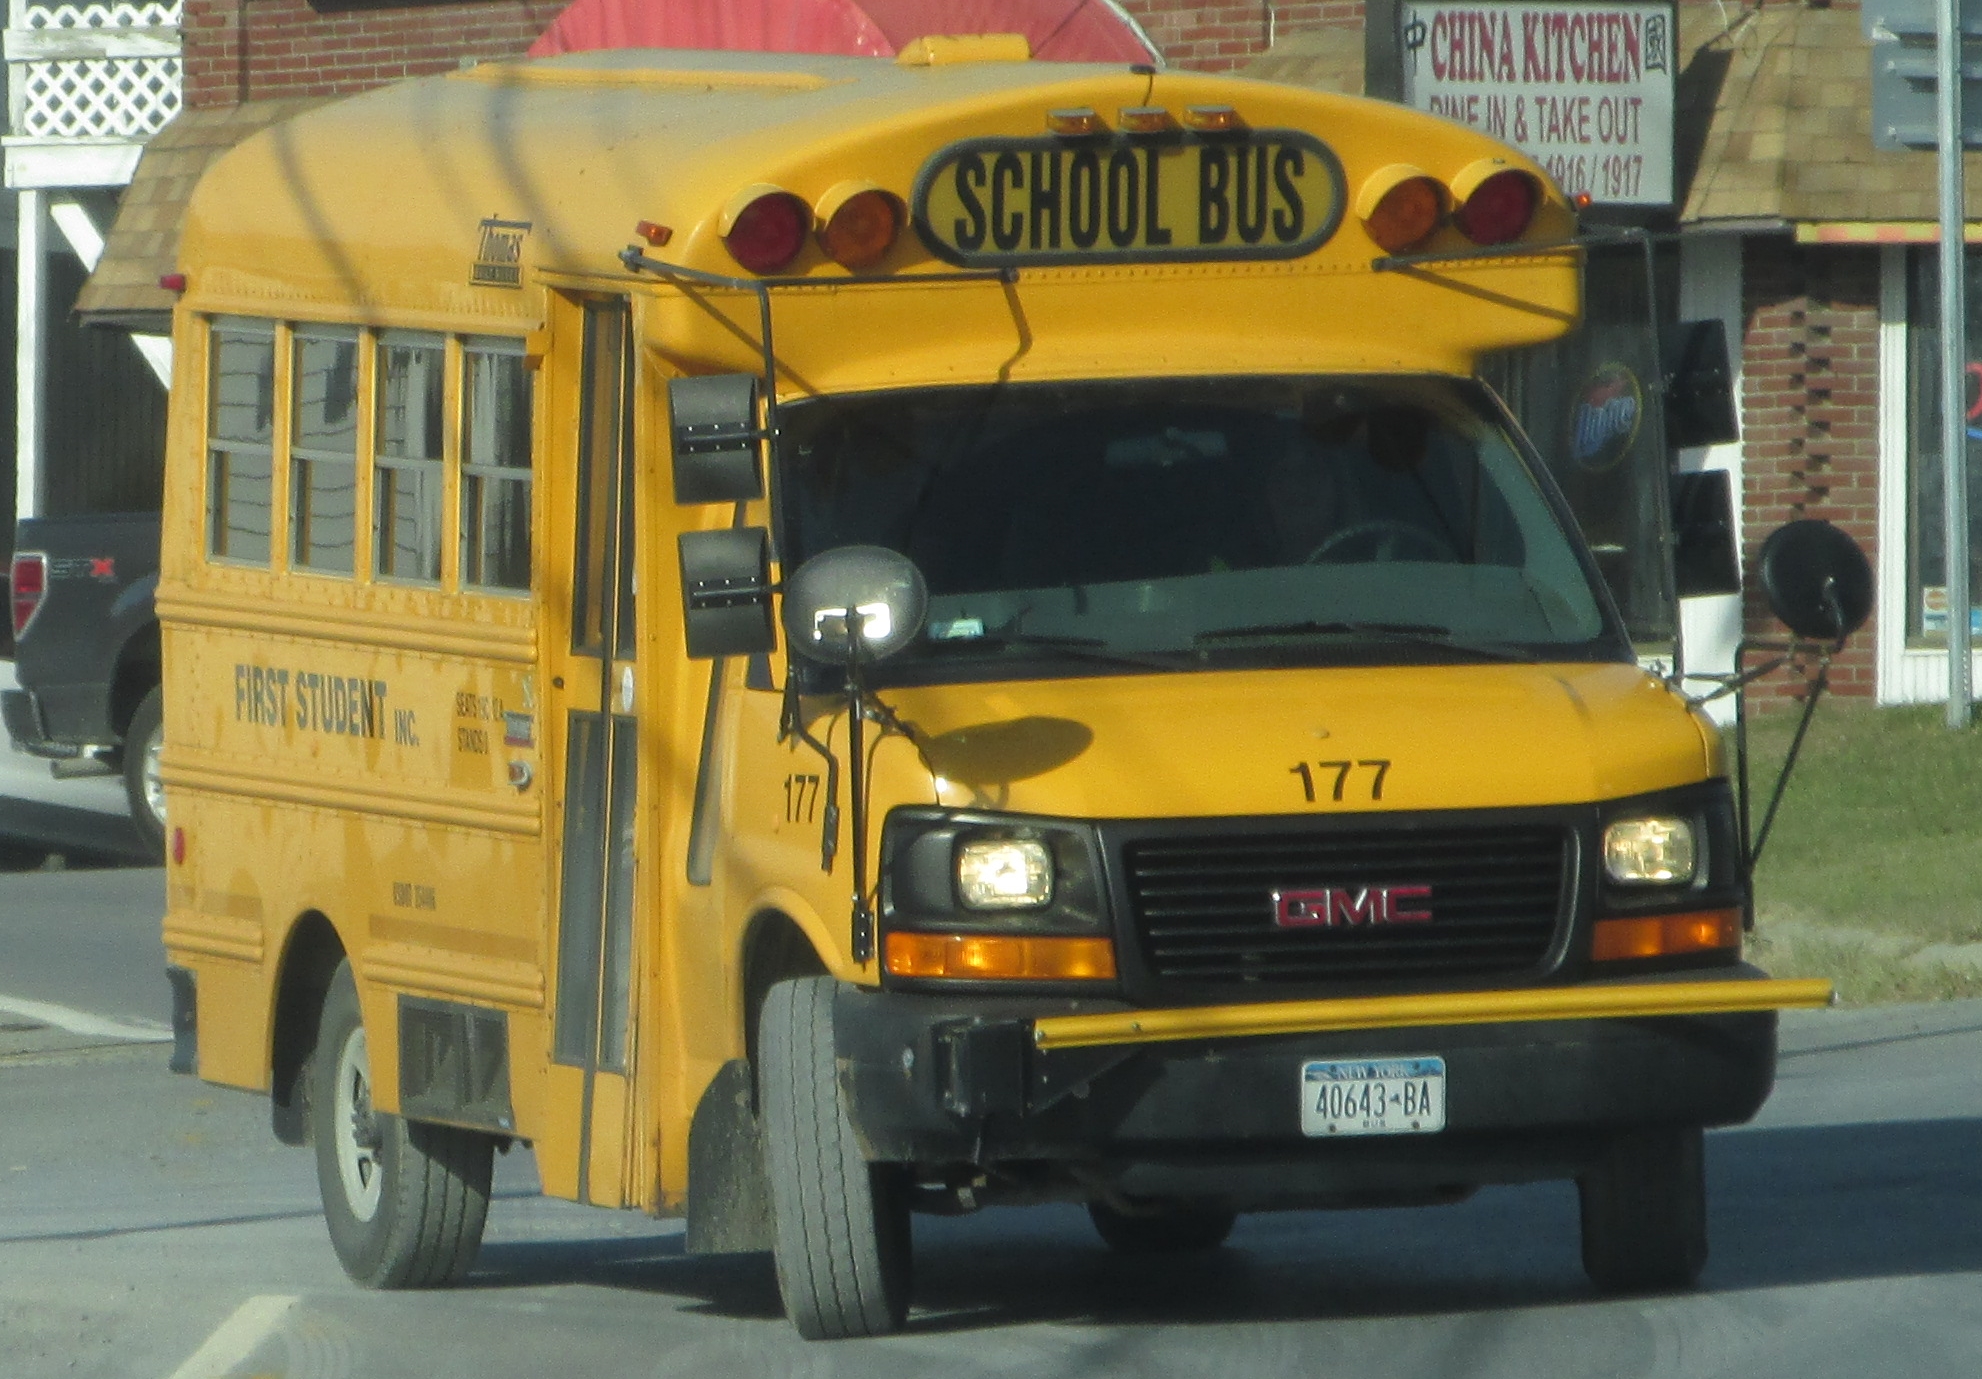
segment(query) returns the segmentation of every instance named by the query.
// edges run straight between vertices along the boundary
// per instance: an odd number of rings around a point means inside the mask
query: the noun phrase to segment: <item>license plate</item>
[[[1420,1056],[1340,1061],[1314,1061],[1303,1064],[1301,1090],[1301,1122],[1304,1135],[1314,1137],[1437,1133],[1445,1127],[1445,1062],[1438,1056]]]

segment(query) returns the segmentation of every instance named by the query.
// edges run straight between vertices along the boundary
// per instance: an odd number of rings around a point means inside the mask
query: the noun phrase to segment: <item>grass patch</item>
[[[1830,976],[1852,1002],[1931,999],[1982,994],[1982,948],[1967,952],[1964,945],[1982,945],[1982,887],[1975,883],[1982,852],[1982,730],[1949,731],[1941,705],[1888,708],[1830,700],[1820,706],[1758,867],[1756,959],[1777,974]],[[1757,826],[1794,729],[1796,713],[1779,711],[1751,720],[1751,780]]]

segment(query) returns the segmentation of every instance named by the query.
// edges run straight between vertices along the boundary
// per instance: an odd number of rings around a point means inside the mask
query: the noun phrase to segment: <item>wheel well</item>
[[[110,703],[110,725],[120,738],[124,736],[139,704],[150,690],[160,684],[160,640],[156,624],[133,635],[120,652],[112,683]]]
[[[771,987],[780,981],[798,977],[824,975],[829,971],[798,924],[782,913],[773,911],[758,916],[753,922],[744,949],[742,970],[744,1035],[747,1060],[753,1070],[757,1064],[757,1024],[763,1002]]]
[[[272,1126],[279,1141],[298,1146],[310,1143],[308,1071],[316,1040],[321,1008],[333,976],[346,951],[331,923],[319,912],[307,912],[292,928],[277,980],[271,1047],[271,1078]]]

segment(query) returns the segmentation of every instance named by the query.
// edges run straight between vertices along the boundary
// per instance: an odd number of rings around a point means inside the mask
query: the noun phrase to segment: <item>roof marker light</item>
[[[1091,108],[1078,107],[1048,111],[1047,116],[1047,127],[1050,133],[1066,137],[1079,137],[1097,135],[1107,132],[1107,127],[1097,112]]]
[[[732,257],[746,270],[761,275],[775,273],[789,264],[803,248],[812,220],[811,210],[794,194],[769,184],[752,184],[738,191],[725,206],[717,226]]]
[[[821,197],[817,206],[820,245],[830,259],[851,270],[867,268],[879,262],[895,242],[906,219],[903,203],[892,193],[872,182],[849,181],[836,184]]]
[[[1190,105],[1185,107],[1182,117],[1182,125],[1192,130],[1202,132],[1236,133],[1245,130],[1247,124],[1234,107],[1226,105]]]
[[[1136,106],[1121,108],[1118,114],[1119,126],[1125,133],[1146,135],[1167,133],[1177,128],[1176,122],[1167,109],[1159,106]]]
[[[188,281],[184,273],[174,272],[161,275],[158,280],[158,285],[161,289],[175,293],[182,293],[187,289]]]
[[[652,247],[663,247],[671,241],[674,232],[669,226],[648,220],[640,220],[635,227],[635,234]]]

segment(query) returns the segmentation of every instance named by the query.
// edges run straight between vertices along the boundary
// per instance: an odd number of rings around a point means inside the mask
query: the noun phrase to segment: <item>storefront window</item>
[[[1655,310],[1643,244],[1592,247],[1585,262],[1585,324],[1560,341],[1490,360],[1482,374],[1505,398],[1568,502],[1641,655],[1670,655],[1675,636],[1677,606],[1669,575],[1667,469],[1669,462],[1659,401],[1659,357],[1652,327]],[[1669,254],[1659,254],[1661,282],[1676,282]],[[1662,298],[1656,313],[1671,321],[1671,307]]]
[[[1947,622],[1943,462],[1941,417],[1938,247],[1926,246],[1908,252],[1907,356],[1908,500],[1906,633],[1910,645],[1945,646]],[[1971,602],[1982,595],[1982,529],[1977,500],[1982,497],[1982,363],[1969,362],[1966,375],[1967,463],[1970,494],[1969,531]],[[1969,251],[1966,279],[1970,361],[1982,356],[1982,252]],[[1982,631],[1982,614],[1971,608],[1971,626]]]

